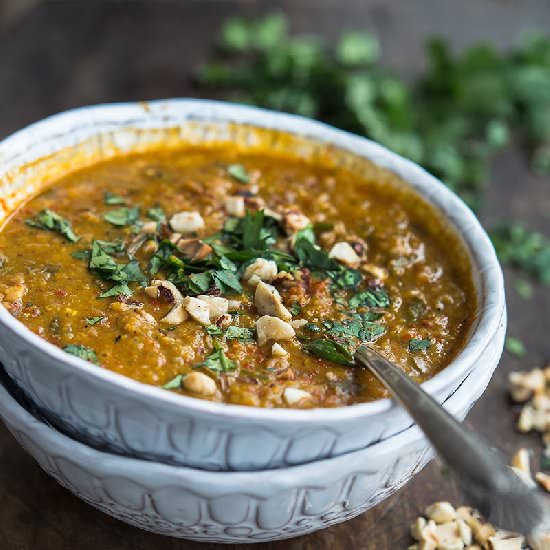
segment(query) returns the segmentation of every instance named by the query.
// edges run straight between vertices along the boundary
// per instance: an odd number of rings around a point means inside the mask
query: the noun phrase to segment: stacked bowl
[[[287,538],[311,532],[352,517],[372,507],[403,485],[430,460],[432,453],[427,441],[397,404],[387,399],[342,408],[305,410],[259,409],[204,401],[175,394],[128,379],[67,354],[31,332],[0,307],[0,351],[4,368],[0,393],[0,414],[13,435],[50,475],[90,504],[124,521],[161,534],[204,541],[255,542]],[[122,153],[146,151],[156,145],[227,143],[254,146],[254,128],[269,128],[293,135],[299,143],[298,154],[309,159],[329,143],[344,161],[366,159],[394,172],[432,203],[461,235],[469,253],[478,297],[478,312],[465,345],[446,368],[422,386],[457,417],[462,419],[487,386],[502,351],[506,320],[502,274],[489,239],[470,210],[441,183],[414,164],[365,139],[299,117],[217,102],[188,100],[169,100],[143,104],[126,104],[89,107],[57,115],[18,132],[0,144],[0,212],[4,218],[26,197],[36,192],[44,180]]]

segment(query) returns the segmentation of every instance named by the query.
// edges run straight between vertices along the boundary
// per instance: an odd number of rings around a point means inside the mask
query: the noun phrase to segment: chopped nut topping
[[[301,328],[309,323],[308,322],[306,319],[297,319],[290,322],[294,329],[297,329]]]
[[[257,285],[261,281],[268,282],[268,283],[273,281],[277,274],[277,265],[274,261],[261,258],[257,258],[254,262],[247,266],[244,272],[243,279],[251,285],[253,286]]]
[[[195,393],[206,396],[215,395],[217,388],[215,381],[204,373],[198,372],[193,372],[183,377],[183,384],[184,388]]]
[[[167,315],[161,319],[161,322],[172,325],[178,325],[185,321],[189,317],[182,303],[177,303]]]
[[[243,217],[246,212],[245,201],[244,197],[240,196],[228,196],[225,201],[225,207],[226,211],[230,216],[239,217]]]
[[[198,239],[185,239],[181,238],[176,241],[176,246],[187,260],[194,261],[198,261],[202,260],[212,253],[212,247]]]
[[[153,298],[163,298],[172,303],[181,303],[183,300],[183,295],[172,282],[165,280],[152,280],[150,285],[144,289],[147,295]]]
[[[260,315],[268,315],[277,317],[285,321],[289,321],[292,317],[291,313],[286,308],[283,304],[281,297],[277,289],[273,286],[260,281],[256,287],[254,299],[255,307]]]
[[[203,219],[199,212],[195,211],[189,212],[180,212],[172,216],[170,220],[170,227],[176,232],[184,234],[189,234],[204,228],[205,224]]]
[[[271,352],[272,356],[277,357],[285,357],[289,354],[288,353],[280,344],[276,343],[275,342],[272,346]]]
[[[329,253],[329,257],[337,260],[342,263],[351,268],[357,268],[361,262],[360,258],[350,244],[346,242],[337,242],[331,249]]]
[[[310,393],[301,389],[292,387],[289,387],[284,389],[283,396],[284,400],[290,405],[305,404],[310,401],[312,397]]]
[[[184,307],[192,318],[200,323],[204,325],[210,325],[210,316],[209,305],[204,301],[200,299],[193,297],[186,297],[183,302]]]
[[[256,320],[257,339],[260,346],[271,340],[287,340],[293,338],[295,334],[294,328],[288,323],[280,319],[281,318],[265,315]]]
[[[456,512],[453,506],[448,502],[436,502],[426,508],[425,513],[428,518],[433,520],[439,524],[449,522],[456,518]]]
[[[228,300],[222,297],[219,297],[207,295],[200,295],[196,297],[208,305],[210,322],[211,320],[212,324],[217,322],[219,318],[226,314],[228,310]]]
[[[310,219],[297,209],[289,209],[284,212],[282,221],[285,231],[287,235],[291,235],[295,233],[308,227],[311,223]]]

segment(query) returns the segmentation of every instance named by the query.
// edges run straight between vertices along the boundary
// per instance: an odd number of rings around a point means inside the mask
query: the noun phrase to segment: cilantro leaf
[[[204,327],[205,332],[210,335],[213,336],[219,336],[223,335],[223,330],[217,326],[215,325],[209,325]]]
[[[162,388],[168,390],[181,388],[184,376],[182,374],[178,374],[172,379],[163,385]]]
[[[432,341],[428,338],[424,339],[413,338],[409,340],[408,346],[408,350],[411,352],[427,350],[432,344]]]
[[[515,337],[507,336],[505,340],[505,347],[506,351],[512,355],[519,358],[525,356],[526,352],[525,346],[521,340]]]
[[[242,183],[246,184],[250,183],[250,178],[246,169],[243,165],[239,164],[232,164],[227,167],[227,173],[236,180]]]
[[[233,361],[226,357],[222,346],[218,341],[214,340],[214,352],[206,357],[204,361],[192,367],[195,369],[205,368],[217,374],[220,374],[224,372],[232,371],[237,369],[237,365],[235,361]]]
[[[319,338],[305,343],[303,346],[306,351],[323,359],[347,366],[354,366],[353,357],[350,351],[344,346],[332,340]]]
[[[125,282],[120,284],[115,285],[108,290],[100,294],[98,297],[101,298],[113,297],[123,295],[129,296],[132,295],[132,291]]]
[[[218,270],[212,272],[212,276],[215,284],[223,294],[232,293],[242,293],[243,289],[239,280],[233,271],[225,270]]]
[[[126,226],[131,225],[137,221],[139,217],[139,208],[137,207],[130,208],[126,207],[120,207],[122,208],[115,209],[105,214],[103,217],[104,220],[114,225],[119,226]]]
[[[25,222],[28,226],[51,231],[56,232],[63,236],[70,242],[75,243],[80,239],[75,234],[69,221],[54,211],[49,209],[43,209],[33,218],[25,220]]]
[[[310,241],[309,238],[303,236],[296,239],[293,246],[294,251],[300,263],[304,266],[314,270],[327,271],[340,271],[340,265],[334,260],[328,257],[328,253]]]
[[[82,345],[73,344],[69,344],[62,349],[67,353],[73,355],[82,359],[98,365],[99,363],[96,353],[93,349]]]
[[[120,196],[108,191],[104,191],[104,203],[107,205],[125,205],[127,200]]]
[[[354,295],[349,301],[349,306],[353,309],[360,307],[377,307],[384,308],[389,306],[391,302],[388,294],[385,288],[380,287],[375,289],[368,289],[359,293]]]
[[[152,208],[148,209],[146,213],[147,217],[153,220],[158,222],[162,222],[166,220],[166,216],[164,211],[163,209],[159,207],[154,207],[156,208]]]
[[[98,323],[100,323],[104,318],[105,320],[105,316],[96,316],[94,317],[88,317],[86,318],[86,322],[87,326],[92,326]]]
[[[253,342],[255,333],[254,329],[242,327],[231,325],[226,329],[225,335],[226,339],[236,339],[243,342]]]

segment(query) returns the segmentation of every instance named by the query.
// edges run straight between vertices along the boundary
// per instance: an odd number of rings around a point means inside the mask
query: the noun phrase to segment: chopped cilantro
[[[223,335],[223,330],[215,325],[209,325],[204,327],[205,332],[210,335],[214,336],[219,336]]]
[[[107,205],[125,205],[127,200],[120,196],[108,191],[104,191],[104,203]]]
[[[246,169],[243,165],[239,164],[232,164],[227,167],[227,173],[236,180],[242,183],[246,184],[250,183],[250,178],[248,173]]]
[[[512,355],[519,358],[525,356],[526,352],[525,346],[522,341],[515,337],[507,336],[505,342],[505,349]]]
[[[132,290],[128,286],[127,284],[123,283],[112,287],[108,290],[100,294],[98,297],[101,298],[113,297],[123,295],[129,296],[132,294]]]
[[[349,304],[352,309],[355,309],[359,307],[377,307],[384,308],[390,306],[390,300],[386,289],[382,288],[378,288],[376,289],[368,289],[357,294],[356,294],[350,299]]]
[[[96,316],[94,317],[88,317],[86,318],[86,322],[87,326],[92,326],[98,323],[100,323],[104,318],[105,320],[105,316]]]
[[[181,374],[179,374],[162,386],[163,389],[171,390],[173,389],[177,389],[181,388],[182,383],[184,376]]]
[[[242,293],[242,287],[237,277],[233,271],[225,270],[218,270],[212,272],[212,276],[215,284],[218,289],[224,294],[229,293]]]
[[[228,339],[236,339],[243,342],[253,342],[255,333],[254,329],[242,327],[239,327],[231,325],[227,329],[224,336]]]
[[[104,220],[114,225],[119,226],[126,226],[131,225],[137,221],[139,217],[139,208],[137,207],[130,208],[126,207],[120,207],[122,208],[115,209],[105,214],[103,217]]]
[[[62,349],[67,353],[70,354],[95,364],[99,364],[99,361],[97,357],[96,352],[92,349],[88,347],[81,345],[73,344],[69,344]]]
[[[68,220],[57,213],[49,209],[43,209],[33,218],[27,219],[25,223],[29,226],[50,231],[56,232],[63,236],[70,242],[74,243],[78,241],[79,239],[73,231],[71,224]]]
[[[296,316],[300,314],[301,312],[301,307],[299,302],[294,302],[290,305],[289,309],[290,313],[294,316]]]
[[[146,213],[147,217],[153,220],[158,222],[162,222],[166,220],[166,216],[163,209],[159,207],[154,207],[156,208],[152,208],[148,209]]]
[[[204,361],[192,367],[195,369],[205,368],[219,374],[225,372],[232,371],[237,369],[237,364],[233,361],[226,357],[222,346],[218,341],[214,340],[214,349],[213,353],[206,357]]]
[[[354,366],[353,357],[350,351],[344,346],[332,340],[320,338],[304,343],[303,347],[308,352],[321,358],[346,366]]]
[[[408,350],[411,352],[427,350],[430,347],[432,343],[430,339],[425,339],[413,338],[408,341]]]
[[[516,279],[514,286],[516,291],[519,296],[525,300],[531,299],[533,295],[533,287],[530,282],[524,279]]]
[[[322,328],[317,325],[313,323],[307,323],[303,328],[311,332],[322,332]]]
[[[523,226],[517,223],[499,226],[490,233],[494,245],[501,262],[515,267],[521,272],[532,277],[546,285],[550,285],[550,240],[539,233],[526,230]]]

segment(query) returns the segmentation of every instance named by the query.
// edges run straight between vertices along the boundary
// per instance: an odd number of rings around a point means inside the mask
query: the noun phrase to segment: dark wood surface
[[[289,15],[294,32],[319,32],[332,39],[344,28],[371,28],[380,34],[384,48],[384,61],[405,76],[412,76],[423,67],[422,43],[427,35],[442,34],[458,49],[483,38],[504,49],[525,30],[550,28],[550,7],[545,0],[516,2],[501,0],[417,0],[413,3],[396,0],[362,0],[212,1],[73,1],[0,0],[0,138],[44,116],[75,106],[101,102],[196,95],[190,84],[191,69],[206,58],[222,18],[235,13],[258,14],[278,7]],[[92,509],[47,477],[4,428],[0,426],[0,548],[8,550],[170,550],[220,547],[159,537],[127,526]],[[404,489],[371,511],[347,523],[300,539],[263,545],[267,550],[346,549],[394,550],[408,547],[408,524],[429,502],[442,498],[461,504],[461,496],[437,463],[432,463]],[[509,456],[520,445],[540,449],[536,435],[520,436],[514,431],[514,411],[507,398],[506,383],[508,371],[543,364],[550,356],[550,292],[538,287],[532,300],[522,301],[513,289],[513,275],[507,271],[510,334],[523,338],[529,354],[520,361],[505,354],[488,390],[470,414],[467,421]],[[550,234],[550,181],[529,174],[524,155],[512,148],[495,159],[487,205],[481,216],[484,224],[502,218],[524,218],[530,227]]]

